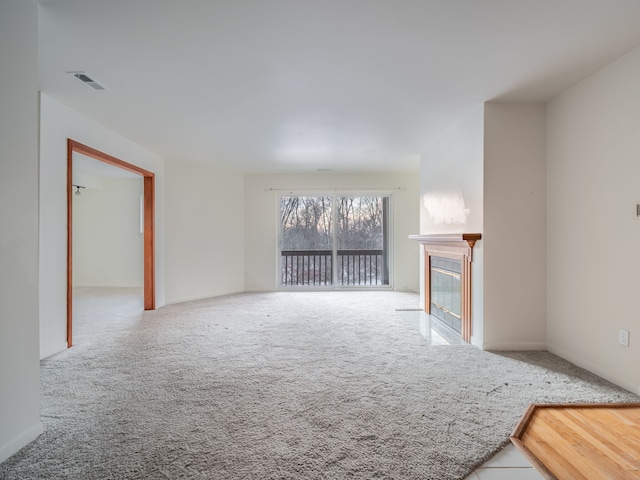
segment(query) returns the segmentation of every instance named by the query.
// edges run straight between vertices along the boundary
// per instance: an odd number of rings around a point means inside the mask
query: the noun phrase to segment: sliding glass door
[[[286,287],[380,287],[389,285],[389,196],[325,195],[312,196],[283,196],[280,200],[280,285]]]
[[[281,285],[286,286],[326,286],[333,285],[333,249],[334,242],[333,199],[329,196],[290,196],[281,198],[280,205],[280,241]]]
[[[388,285],[388,252],[386,239],[387,235],[388,197],[372,196],[363,197],[355,196],[336,197],[337,215],[337,226],[336,231],[337,251],[336,259],[337,265],[337,279],[340,285],[365,286],[373,286]]]

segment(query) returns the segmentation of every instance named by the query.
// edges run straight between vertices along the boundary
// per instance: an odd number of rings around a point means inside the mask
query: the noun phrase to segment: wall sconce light
[[[80,189],[82,189],[86,188],[86,187],[78,185],[71,185],[76,188],[75,195],[80,195],[81,193]]]

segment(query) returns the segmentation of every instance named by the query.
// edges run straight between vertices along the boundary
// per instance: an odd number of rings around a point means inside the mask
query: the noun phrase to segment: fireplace
[[[476,242],[481,238],[481,234],[456,234],[452,235],[413,235],[409,237],[423,245],[425,261],[425,293],[425,312],[434,316],[460,334],[463,340],[470,343],[471,335],[471,266],[473,258],[473,248]]]

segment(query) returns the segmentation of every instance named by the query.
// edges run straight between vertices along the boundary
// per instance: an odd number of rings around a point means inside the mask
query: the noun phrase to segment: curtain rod
[[[316,191],[320,192],[325,191],[345,191],[362,192],[379,191],[402,190],[406,190],[406,187],[394,187],[382,188],[378,187],[374,188],[364,188],[360,187],[356,188],[342,187],[319,187],[289,188],[269,187],[264,189],[264,191],[291,191],[289,192],[298,191]]]

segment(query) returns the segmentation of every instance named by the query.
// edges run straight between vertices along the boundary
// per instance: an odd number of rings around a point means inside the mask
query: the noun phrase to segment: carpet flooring
[[[157,311],[140,313],[141,304],[118,310],[101,309],[99,297],[78,294],[78,308],[85,311],[85,322],[75,321],[75,347],[42,361],[42,416],[46,432],[0,466],[0,479],[29,479],[410,479],[461,480],[508,442],[511,431],[530,403],[591,402],[638,402],[636,396],[546,352],[487,353],[469,345],[433,345],[421,332],[421,313],[413,311],[419,301],[414,294],[391,292],[279,292],[275,293],[241,294],[163,307]]]

